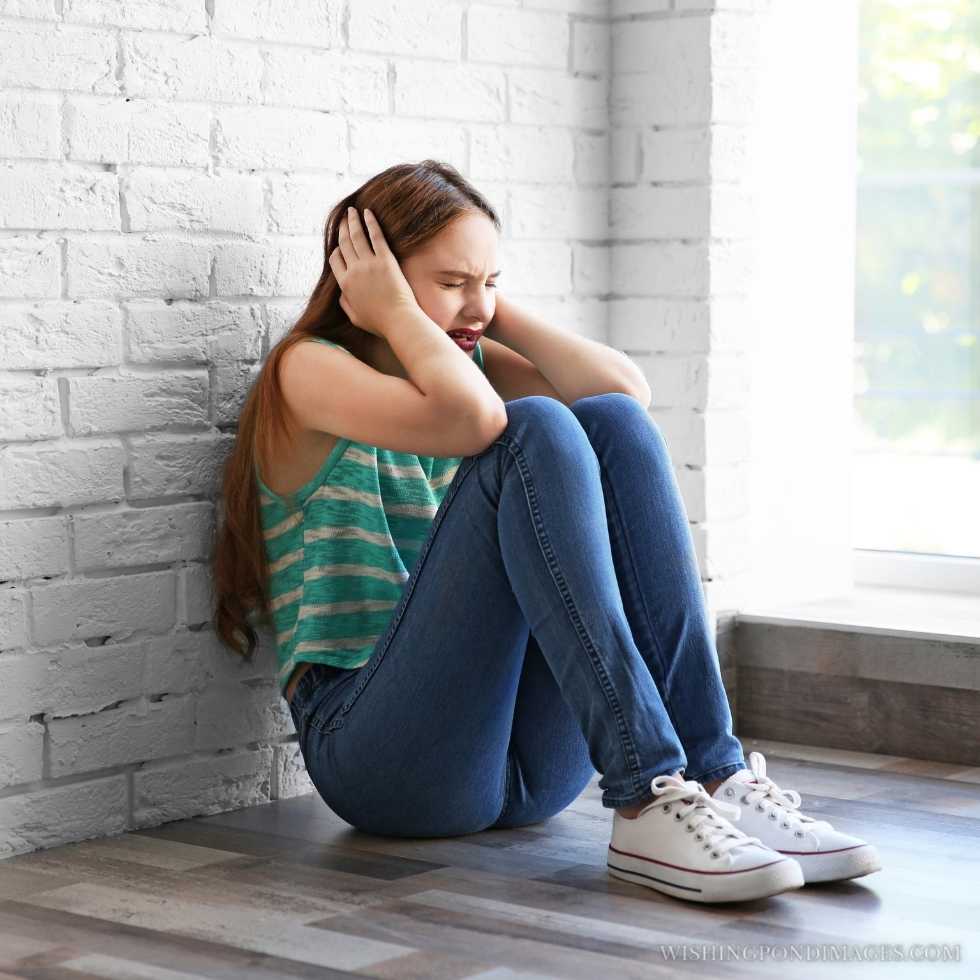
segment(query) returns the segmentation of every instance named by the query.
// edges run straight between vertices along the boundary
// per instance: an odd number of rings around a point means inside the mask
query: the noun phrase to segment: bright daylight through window
[[[852,503],[855,548],[973,558],[980,556],[980,137],[980,0],[862,0],[860,14],[855,350],[855,434]]]

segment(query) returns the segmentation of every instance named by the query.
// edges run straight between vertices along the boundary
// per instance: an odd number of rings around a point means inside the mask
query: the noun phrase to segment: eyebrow
[[[471,275],[461,270],[439,270],[436,274],[443,275],[451,275],[466,279],[476,279],[481,278],[476,274]],[[492,278],[501,275],[501,269],[489,274],[488,278]]]

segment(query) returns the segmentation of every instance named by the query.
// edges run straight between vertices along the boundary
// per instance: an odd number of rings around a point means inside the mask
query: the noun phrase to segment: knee
[[[570,407],[557,399],[542,395],[529,395],[505,402],[508,422],[502,437],[505,441],[509,438],[524,448],[539,447],[555,460],[571,455],[579,459],[583,456],[594,458],[594,452],[584,430]]]
[[[647,410],[638,400],[623,392],[609,392],[576,399],[569,408],[580,421],[611,422],[621,424],[624,419],[632,416],[641,417],[649,423],[653,421]]]
[[[652,434],[657,441],[664,443],[663,435],[645,406],[635,398],[622,392],[611,392],[581,398],[572,403],[570,410],[576,417],[582,428],[593,437],[600,432],[606,431],[614,434],[617,439],[634,437],[639,440],[649,439]]]
[[[532,417],[537,422],[555,425],[567,424],[568,419],[574,421],[575,417],[569,406],[555,398],[544,395],[527,395],[505,402],[508,419],[521,420]]]

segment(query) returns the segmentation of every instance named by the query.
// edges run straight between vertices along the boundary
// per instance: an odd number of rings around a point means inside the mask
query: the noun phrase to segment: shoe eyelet
[[[800,831],[796,831],[794,835],[794,836],[798,838],[802,838],[804,836],[802,832]]]
[[[694,827],[690,825],[687,825],[686,828],[687,832],[692,832],[694,831]]]
[[[778,818],[777,814],[775,812],[771,812],[769,815],[769,819],[773,820],[777,820]]]
[[[781,825],[782,829],[786,829],[786,830],[790,829],[790,826],[788,824],[784,823],[782,824]]]
[[[670,804],[664,804],[662,808],[663,812],[669,812],[670,810]]]
[[[713,851],[711,855],[714,858],[719,858],[720,856],[719,852]]]
[[[734,794],[734,790],[730,788],[729,787],[726,791],[726,795],[729,796],[733,796]]]
[[[699,841],[703,840],[703,836],[700,832],[695,835],[695,839]]]
[[[760,803],[761,804],[756,804],[756,810],[760,812],[764,812],[764,806]]]
[[[703,849],[708,850],[712,847],[711,846],[710,843],[705,843]]]
[[[682,814],[678,812],[674,814],[674,816],[675,820],[679,820],[683,819]]]

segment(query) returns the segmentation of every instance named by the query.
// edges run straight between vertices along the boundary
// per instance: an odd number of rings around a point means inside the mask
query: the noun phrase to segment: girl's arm
[[[531,362],[567,405],[584,396],[613,392],[627,393],[648,408],[653,394],[641,370],[623,353],[606,345],[553,326],[518,307],[498,291],[494,316],[484,336],[507,346]]]

